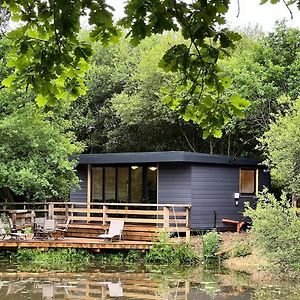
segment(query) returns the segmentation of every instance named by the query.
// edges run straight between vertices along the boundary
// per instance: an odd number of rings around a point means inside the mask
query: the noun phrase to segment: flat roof
[[[242,166],[259,166],[260,163],[261,162],[255,159],[238,157],[238,158],[228,156],[224,155],[214,155],[202,153],[189,152],[181,151],[167,151],[163,152],[138,152],[116,153],[87,154],[83,154],[76,156],[71,157],[79,160],[79,164],[99,164],[103,165],[122,164],[140,164],[163,163],[189,163],[233,165]]]

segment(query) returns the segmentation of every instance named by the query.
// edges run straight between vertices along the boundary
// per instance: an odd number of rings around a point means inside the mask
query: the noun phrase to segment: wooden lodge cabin
[[[6,202],[0,203],[0,211],[11,214],[18,228],[32,227],[36,216],[46,216],[50,219],[56,219],[59,225],[68,224],[68,228],[64,235],[65,239],[39,240],[21,240],[7,239],[0,241],[0,248],[83,248],[98,252],[104,249],[135,249],[143,251],[148,250],[159,237],[160,232],[164,232],[185,235],[187,242],[191,231],[205,230],[215,228],[222,230],[235,230],[233,222],[243,220],[244,203],[249,202],[255,206],[257,192],[265,186],[269,188],[270,182],[269,174],[257,160],[216,155],[175,151],[169,152],[114,153],[110,154],[83,154],[78,157],[77,173],[80,179],[80,188],[71,190],[69,202],[46,202],[12,203]],[[120,219],[125,221],[122,241],[104,242],[97,237],[109,228],[110,221]]]
[[[70,202],[84,202],[92,208],[94,203],[114,203],[120,206],[132,205],[143,206],[154,210],[168,203],[167,211],[168,217],[176,228],[180,222],[180,206],[191,209],[186,217],[187,226],[192,230],[205,230],[215,228],[222,230],[233,229],[233,225],[222,221],[225,218],[239,221],[243,219],[242,213],[245,201],[255,205],[257,192],[262,190],[264,186],[270,187],[270,175],[257,160],[245,158],[235,158],[227,156],[177,151],[163,152],[116,153],[98,154],[79,154],[77,172],[81,182],[81,189],[72,189],[70,196]],[[177,212],[178,217],[171,215]]]

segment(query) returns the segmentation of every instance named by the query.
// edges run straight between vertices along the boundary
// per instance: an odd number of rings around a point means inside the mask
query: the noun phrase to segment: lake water
[[[66,299],[98,300],[111,299],[134,299],[165,300],[169,299],[184,300],[197,299],[201,300],[224,299],[229,300],[268,299],[300,299],[300,291],[296,286],[284,284],[280,285],[268,285],[253,283],[248,274],[238,273],[230,273],[226,271],[207,271],[200,268],[181,268],[174,270],[168,268],[162,269],[158,268],[145,270],[141,268],[120,270],[115,268],[104,268],[99,267],[76,273],[58,272],[46,272],[32,273],[17,271],[15,267],[2,264],[0,268],[0,300],[21,300],[29,299],[33,300]]]

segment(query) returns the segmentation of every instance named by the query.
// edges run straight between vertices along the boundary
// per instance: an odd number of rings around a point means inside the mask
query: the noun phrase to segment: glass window
[[[113,167],[105,167],[105,201],[112,202],[116,200],[115,198],[116,194],[115,192],[116,182],[116,169]]]
[[[245,169],[241,169],[240,172],[240,193],[243,194],[255,194],[256,190],[256,170]]]
[[[148,199],[147,199],[149,203],[153,203],[156,204],[157,202],[157,167],[155,166],[151,166],[147,168],[147,193]]]
[[[138,166],[131,166],[131,202],[136,203],[141,203],[143,199],[143,168]]]
[[[128,193],[129,175],[129,171],[128,167],[119,167],[118,170],[118,201],[121,202],[128,202]]]
[[[102,201],[103,199],[103,185],[102,187],[103,181],[103,168],[101,167],[93,167],[92,170],[92,201]]]

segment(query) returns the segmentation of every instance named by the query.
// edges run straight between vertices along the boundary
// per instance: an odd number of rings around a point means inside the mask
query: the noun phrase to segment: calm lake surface
[[[229,300],[234,299],[244,300],[253,299],[300,299],[300,289],[293,285],[284,284],[278,285],[265,285],[252,282],[249,275],[241,273],[233,273],[217,270],[209,271],[198,268],[183,268],[171,270],[170,268],[160,269],[127,268],[122,270],[114,268],[104,268],[100,266],[74,273],[62,272],[41,272],[33,273],[16,270],[17,268],[6,263],[0,263],[0,299],[15,300],[29,299],[34,300],[47,299],[84,299],[88,300],[121,299],[147,299],[151,300],[168,299],[185,300],[189,299],[212,300],[225,299]]]

